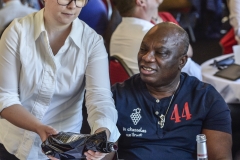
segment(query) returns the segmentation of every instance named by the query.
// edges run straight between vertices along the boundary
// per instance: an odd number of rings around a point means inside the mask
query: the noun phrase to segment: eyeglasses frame
[[[59,4],[59,1],[58,3],[59,0],[57,0],[57,2],[59,5],[63,6],[67,6],[73,2],[71,1],[75,1],[75,4],[77,8],[83,8],[85,5],[86,7],[86,5],[88,2],[88,0],[84,0],[87,2],[81,7],[77,6],[76,1],[78,0],[70,0],[70,2],[69,3],[65,5],[61,4]]]

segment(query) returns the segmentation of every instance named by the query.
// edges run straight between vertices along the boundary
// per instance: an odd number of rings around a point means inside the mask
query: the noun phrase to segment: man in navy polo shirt
[[[138,55],[138,62],[140,73],[134,76],[122,83],[117,84],[112,87],[113,95],[118,113],[118,120],[117,125],[121,135],[118,141],[119,148],[118,153],[119,159],[130,160],[193,160],[197,158],[196,139],[196,135],[202,133],[206,135],[207,139],[208,158],[211,160],[219,159],[224,160],[228,160],[232,159],[231,152],[232,139],[231,138],[231,123],[230,112],[225,102],[218,92],[210,85],[202,82],[196,78],[180,72],[187,60],[187,51],[189,44],[189,39],[187,34],[180,26],[167,22],[163,22],[153,27],[145,36],[142,41]]]

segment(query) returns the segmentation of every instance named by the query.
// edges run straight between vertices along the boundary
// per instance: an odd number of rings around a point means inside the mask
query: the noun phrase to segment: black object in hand
[[[96,151],[104,153],[109,153],[117,150],[117,146],[113,143],[107,141],[107,136],[105,131],[103,131],[92,135],[84,134],[80,134],[68,132],[60,132],[56,135],[49,136],[47,140],[43,142],[41,146],[43,151],[46,155],[52,156],[62,160],[77,159],[84,159],[86,156],[83,154],[88,150]]]

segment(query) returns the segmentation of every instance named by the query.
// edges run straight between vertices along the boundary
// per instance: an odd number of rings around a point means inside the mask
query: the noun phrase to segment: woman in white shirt
[[[88,113],[88,121],[91,128],[91,133],[95,133],[106,129],[110,141],[115,142],[120,136],[115,124],[117,120],[117,113],[115,109],[110,89],[107,54],[104,46],[102,37],[77,18],[82,8],[87,2],[86,0],[45,0],[45,7],[40,11],[19,19],[15,19],[6,30],[2,36],[0,43],[0,116],[0,142],[11,155],[15,155],[19,159],[26,160],[48,159],[41,151],[40,145],[50,134],[57,134],[57,131],[74,132],[79,132],[82,124],[82,105],[85,90],[86,105]],[[88,159],[102,159],[106,154],[90,151],[84,152]],[[0,159],[5,154],[0,152]]]

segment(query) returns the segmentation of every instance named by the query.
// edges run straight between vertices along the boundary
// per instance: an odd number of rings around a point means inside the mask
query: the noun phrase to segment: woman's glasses
[[[64,6],[65,6],[69,5],[72,1],[76,1],[75,2],[76,7],[81,8],[85,6],[87,4],[88,0],[57,0],[58,4]]]

